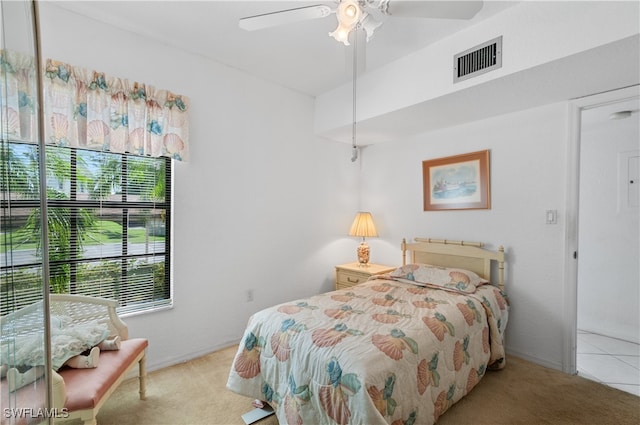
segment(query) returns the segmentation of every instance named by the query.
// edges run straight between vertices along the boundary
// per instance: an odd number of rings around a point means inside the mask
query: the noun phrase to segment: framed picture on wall
[[[490,172],[489,163],[490,157],[489,150],[475,152],[423,161],[423,177],[424,211],[474,209],[490,209]]]

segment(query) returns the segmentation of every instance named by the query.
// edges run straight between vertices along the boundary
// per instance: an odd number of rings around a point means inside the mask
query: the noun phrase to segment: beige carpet
[[[640,398],[577,376],[572,376],[536,365],[518,358],[510,357],[505,369],[501,371],[489,371],[471,393],[455,405],[440,418],[437,425],[472,424],[476,425],[523,424],[640,425]],[[137,379],[129,380],[122,384],[103,407],[98,416],[98,425],[156,425],[165,424],[180,425],[216,424],[243,425],[241,415],[252,409],[251,400],[228,391],[225,386],[230,366],[237,347],[233,346],[186,363],[149,373],[147,380],[147,401],[138,400]],[[259,425],[278,425],[275,415],[258,422]]]

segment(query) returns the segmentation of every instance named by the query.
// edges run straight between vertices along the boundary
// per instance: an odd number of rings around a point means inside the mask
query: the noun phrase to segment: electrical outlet
[[[251,302],[254,300],[254,296],[253,289],[248,289],[246,292],[246,300],[247,302]]]
[[[553,209],[554,210],[546,210],[545,214],[546,220],[546,224],[557,224],[557,210]]]

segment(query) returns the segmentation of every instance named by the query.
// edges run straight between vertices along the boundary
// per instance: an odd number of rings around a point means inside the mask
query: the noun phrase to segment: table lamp
[[[351,226],[349,233],[350,236],[355,236],[362,237],[362,243],[358,246],[357,251],[358,260],[361,267],[368,267],[370,255],[370,249],[365,240],[366,237],[377,237],[378,235],[370,212],[358,212]]]

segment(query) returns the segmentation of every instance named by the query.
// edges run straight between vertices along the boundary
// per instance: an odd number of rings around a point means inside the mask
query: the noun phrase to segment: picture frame
[[[483,209],[490,209],[490,150],[484,150],[469,153],[423,161],[422,165],[423,171],[423,183],[424,211]]]

